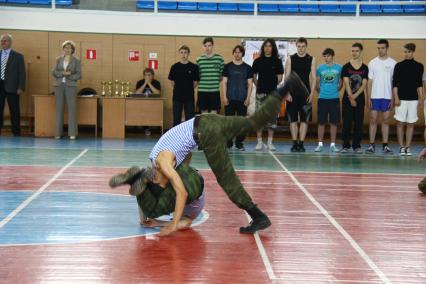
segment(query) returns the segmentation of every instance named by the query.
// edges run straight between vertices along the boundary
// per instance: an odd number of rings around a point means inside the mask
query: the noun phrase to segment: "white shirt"
[[[65,72],[66,70],[66,69],[69,63],[69,60],[65,60],[65,59],[64,57],[63,66]],[[66,78],[65,75],[62,79],[62,82],[64,83],[66,82]]]
[[[369,70],[368,79],[373,80],[372,83],[371,99],[392,99],[392,84],[393,74],[394,68],[397,62],[393,59],[389,57],[387,59],[383,60],[378,57],[372,59],[368,65]]]

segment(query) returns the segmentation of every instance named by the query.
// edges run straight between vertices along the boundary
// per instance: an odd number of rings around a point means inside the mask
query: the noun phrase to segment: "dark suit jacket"
[[[25,86],[26,76],[25,69],[24,56],[21,54],[11,49],[9,56],[6,66],[5,74],[4,87],[7,93],[16,93],[18,89],[25,90]],[[1,59],[1,55],[2,51],[0,49],[0,61]]]

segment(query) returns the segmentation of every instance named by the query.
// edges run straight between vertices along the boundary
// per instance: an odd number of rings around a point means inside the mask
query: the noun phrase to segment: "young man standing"
[[[308,126],[307,122],[310,120],[312,108],[311,105],[316,82],[316,71],[315,58],[305,52],[308,44],[305,38],[302,37],[296,40],[297,52],[286,60],[285,74],[286,78],[292,70],[299,76],[309,92],[309,97],[303,97],[299,94],[289,94],[287,101],[286,111],[288,119],[290,123],[290,131],[292,136],[293,144],[290,152],[305,152],[304,143]],[[298,127],[298,120],[300,123],[300,127]]]
[[[414,124],[418,118],[418,109],[420,110],[423,106],[423,92],[422,79],[424,68],[422,64],[414,60],[414,53],[417,46],[413,43],[409,43],[404,46],[404,60],[396,64],[393,73],[393,94],[396,108],[394,117],[397,121],[397,135],[400,148],[399,153],[402,156],[411,156],[412,154],[410,149],[414,128]],[[404,127],[406,124],[406,132],[405,134],[406,142],[404,145]]]
[[[221,107],[220,94],[220,82],[222,78],[221,76],[224,68],[224,59],[220,55],[213,53],[213,47],[214,43],[213,38],[207,36],[203,41],[204,54],[197,59],[197,64],[199,69],[200,79],[198,86],[198,106],[201,113],[205,113],[210,112],[215,113],[219,113]]]
[[[185,120],[188,120],[194,117],[195,112],[194,95],[194,90],[198,84],[199,78],[198,66],[188,60],[190,50],[188,46],[184,45],[179,48],[181,60],[173,65],[170,70],[168,78],[170,80],[173,87],[173,126],[179,125],[182,121],[182,110],[184,110],[185,116]]]
[[[267,97],[275,90],[277,86],[282,80],[284,72],[283,64],[278,55],[278,50],[274,39],[267,39],[262,43],[260,57],[255,60],[253,64],[253,80],[256,87],[256,101],[255,108],[259,109]],[[277,150],[272,143],[274,133],[274,129],[276,128],[277,119],[275,118],[267,124],[268,130],[267,148],[272,151]],[[262,136],[263,128],[257,130],[257,138],[258,142],[255,148],[257,151],[262,150],[263,146]]]
[[[354,43],[352,46],[351,53],[352,59],[343,66],[341,76],[343,79],[344,88],[345,90],[342,102],[342,110],[343,122],[342,133],[343,147],[340,153],[347,153],[352,146],[353,151],[358,154],[362,153],[361,143],[363,132],[364,111],[365,103],[365,96],[364,92],[366,88],[368,80],[368,68],[362,61],[362,56],[363,46],[359,43]]]
[[[252,90],[253,76],[252,68],[242,60],[245,54],[244,46],[238,45],[233,48],[233,54],[234,60],[225,65],[223,73],[223,79],[222,83],[223,87],[223,99],[225,107],[225,116],[232,116],[237,115],[240,116],[247,116],[247,108],[250,103],[250,95]],[[243,143],[245,137],[244,135],[235,137],[235,144],[237,149],[244,151],[245,149]],[[227,145],[230,149],[233,145],[233,141],[229,140]]]
[[[381,113],[382,125],[381,125],[383,145],[382,148],[384,154],[393,154],[392,150],[388,147],[389,126],[390,112],[393,107],[392,84],[393,71],[396,64],[396,61],[387,55],[389,44],[386,39],[382,39],[377,42],[378,56],[370,61],[368,65],[369,73],[368,89],[367,93],[368,97],[368,105],[370,109],[370,125],[369,134],[370,144],[365,152],[368,154],[375,154],[375,140],[377,129],[377,120],[380,112]]]
[[[335,145],[337,128],[337,125],[340,121],[340,106],[339,91],[341,87],[341,73],[342,67],[338,64],[334,63],[334,50],[330,48],[326,48],[322,54],[326,63],[320,65],[317,69],[317,90],[319,94],[318,103],[318,137],[319,141],[318,145],[315,149],[315,152],[321,152],[323,149],[323,144],[325,125],[328,121],[330,124],[330,135],[331,137],[330,152],[336,152],[338,151]]]

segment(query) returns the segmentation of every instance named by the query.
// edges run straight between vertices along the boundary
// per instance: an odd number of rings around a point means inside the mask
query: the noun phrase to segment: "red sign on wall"
[[[96,50],[92,49],[87,49],[86,52],[86,59],[91,60],[95,60],[96,58]]]
[[[156,59],[149,59],[148,62],[148,67],[154,69],[154,70],[158,70],[158,60]]]
[[[140,52],[136,50],[130,50],[132,51],[128,51],[128,60],[131,61],[139,61],[140,59]]]

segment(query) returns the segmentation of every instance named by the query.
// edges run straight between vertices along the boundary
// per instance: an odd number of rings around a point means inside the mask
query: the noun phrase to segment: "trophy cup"
[[[102,89],[102,91],[101,95],[104,96],[105,96],[106,92],[105,90],[105,86],[107,82],[105,81],[101,81]]]
[[[115,80],[114,84],[115,94],[114,92],[115,96],[118,96],[119,94],[119,88],[118,90],[119,86],[118,87],[119,84],[119,80]]]
[[[128,97],[130,93],[130,83],[128,80],[126,83],[126,89],[125,96]]]
[[[125,82],[123,81],[120,82],[121,87],[121,91],[120,96],[123,97],[125,96],[124,89]]]
[[[108,81],[108,96],[112,96],[112,81]]]

